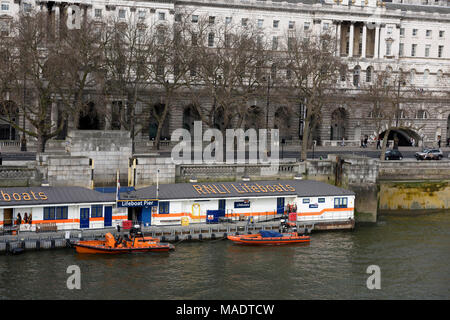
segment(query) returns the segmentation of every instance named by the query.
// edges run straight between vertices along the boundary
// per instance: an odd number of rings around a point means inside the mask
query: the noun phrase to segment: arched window
[[[413,84],[415,83],[415,76],[416,72],[415,69],[412,69],[410,72],[410,83]]]
[[[372,80],[372,75],[373,67],[369,66],[366,70],[366,82],[371,82]]]
[[[427,68],[424,72],[423,77],[423,83],[426,84],[428,83],[429,70]]]
[[[427,119],[429,118],[428,113],[424,110],[418,110],[416,114],[416,119]]]
[[[353,84],[355,87],[359,87],[360,81],[360,73],[361,69],[360,66],[355,66],[354,70],[353,71]]]

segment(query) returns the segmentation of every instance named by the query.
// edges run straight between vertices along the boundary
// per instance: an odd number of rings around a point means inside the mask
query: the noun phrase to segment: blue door
[[[150,226],[151,224],[151,212],[152,207],[144,207],[142,210],[142,222],[144,225],[145,226]]]
[[[90,209],[88,208],[80,208],[80,228],[89,228],[89,221]]]
[[[226,208],[226,200],[224,199],[220,200],[219,199],[219,204],[218,209],[220,213],[220,216],[225,216]]]
[[[283,197],[281,198],[277,198],[277,214],[284,214],[285,208],[285,198]]]
[[[112,226],[112,206],[105,206],[104,217],[104,225],[105,227],[109,227]]]

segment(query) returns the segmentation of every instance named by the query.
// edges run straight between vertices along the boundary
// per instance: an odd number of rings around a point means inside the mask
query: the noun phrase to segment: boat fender
[[[177,234],[175,237],[175,241],[179,241],[179,236]]]
[[[216,237],[214,233],[211,234],[211,239],[213,239],[213,241]]]
[[[199,240],[202,240],[203,237],[202,234],[199,234]]]
[[[188,235],[187,239],[188,237],[188,240],[192,240],[192,235]]]

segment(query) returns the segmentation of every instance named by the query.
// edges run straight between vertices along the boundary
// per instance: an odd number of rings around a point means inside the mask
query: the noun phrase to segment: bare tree
[[[303,137],[301,151],[301,159],[306,160],[307,156],[308,144],[312,128],[319,122],[323,107],[329,95],[333,93],[337,86],[340,71],[343,67],[343,63],[339,57],[335,55],[336,47],[336,42],[331,34],[327,33],[318,34],[298,32],[289,32],[285,37],[284,50],[285,48],[285,65],[291,75],[286,83],[292,90],[299,102],[304,103],[306,111],[306,115],[304,119]]]
[[[26,128],[15,121],[14,118],[17,113],[9,108],[3,111],[7,114],[9,123],[17,129],[33,137],[37,138],[38,142],[37,152],[45,152],[45,147],[48,140],[56,136],[61,132],[63,122],[59,126],[51,121],[52,108],[56,100],[56,82],[59,81],[62,70],[58,65],[52,63],[52,58],[57,57],[57,47],[51,32],[49,32],[49,26],[48,13],[40,12],[20,16],[14,24],[12,30],[13,49],[14,53],[11,57],[16,60],[14,61],[16,75],[15,79],[25,79],[21,82],[17,80],[11,90],[15,95],[20,96],[23,91],[23,84],[25,81],[30,84],[28,103],[20,104],[18,107],[23,115],[28,121],[32,128]]]
[[[137,104],[142,100],[140,94],[151,85],[151,75],[147,66],[152,63],[155,54],[154,47],[155,37],[151,27],[141,22],[138,17],[129,17],[128,22],[116,21],[108,21],[103,34],[104,38],[104,56],[105,60],[104,77],[104,96],[118,95],[126,98],[126,112],[119,110],[119,121],[124,128],[130,131],[132,142],[132,150],[135,151],[135,137],[141,131],[136,128],[138,123],[136,115]]]
[[[409,80],[405,73],[400,70],[395,73],[389,67],[388,69],[376,71],[370,84],[367,84],[362,92],[361,97],[371,105],[370,115],[370,119],[374,124],[378,132],[385,128],[385,131],[381,148],[380,160],[384,160],[389,134],[394,130],[398,130],[411,129],[411,124],[402,119],[404,114],[412,113],[413,110],[407,102],[417,95],[416,90]],[[394,141],[394,148],[397,148],[397,141]]]

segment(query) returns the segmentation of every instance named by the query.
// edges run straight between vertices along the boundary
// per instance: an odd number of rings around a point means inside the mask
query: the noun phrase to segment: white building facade
[[[0,0],[0,30],[7,33],[7,21],[20,13],[34,8],[50,10],[59,18],[60,12],[71,5],[77,5],[83,13],[95,19],[111,17],[120,21],[133,17],[150,25],[158,23],[171,23],[179,12],[191,14],[193,24],[200,16],[208,16],[212,22],[224,21],[239,24],[252,23],[260,27],[264,35],[276,50],[278,41],[290,30],[302,30],[306,32],[317,32],[330,29],[336,36],[338,49],[336,54],[344,57],[349,66],[349,76],[342,78],[339,85],[347,98],[327,107],[323,114],[322,122],[314,137],[324,145],[345,139],[351,141],[359,141],[361,136],[366,135],[373,137],[379,134],[371,123],[368,108],[356,108],[357,104],[352,97],[373,81],[373,72],[377,70],[387,70],[394,73],[407,73],[411,84],[423,94],[413,103],[415,111],[409,114],[401,113],[402,121],[410,124],[411,132],[402,134],[407,138],[414,138],[424,144],[434,144],[440,136],[443,142],[450,138],[450,3],[445,0],[395,0],[391,2],[382,2],[374,0],[293,0],[285,1],[239,0],[166,1],[160,0],[133,1],[83,0],[71,2],[62,1]],[[188,103],[180,102],[173,108],[168,121],[167,136],[176,129],[183,127],[185,120],[183,111]],[[287,129],[281,135],[288,140],[298,140],[301,136],[302,121],[297,115],[288,119]],[[279,106],[271,105],[269,111],[269,127],[274,127]],[[3,125],[0,140],[16,139],[10,128]],[[143,130],[142,139],[151,139],[147,130]],[[268,96],[255,103],[264,107]]]

